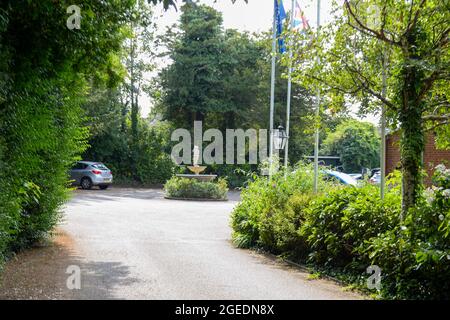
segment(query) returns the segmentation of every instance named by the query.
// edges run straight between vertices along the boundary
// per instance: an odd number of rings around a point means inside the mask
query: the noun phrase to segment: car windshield
[[[97,164],[93,164],[92,167],[97,169],[104,170],[108,170],[108,169],[104,164],[100,163],[95,163]]]

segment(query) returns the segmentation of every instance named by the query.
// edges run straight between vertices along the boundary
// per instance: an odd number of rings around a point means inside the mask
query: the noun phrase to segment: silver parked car
[[[374,184],[376,185],[381,184],[381,173],[382,172],[378,171],[377,172],[376,171],[370,179],[369,178],[369,183]]]
[[[103,163],[95,162],[83,161],[79,161],[70,171],[70,178],[72,181],[73,185],[81,186],[84,189],[90,189],[94,186],[99,186],[99,188],[103,190],[108,188],[112,184],[113,178],[111,171]]]

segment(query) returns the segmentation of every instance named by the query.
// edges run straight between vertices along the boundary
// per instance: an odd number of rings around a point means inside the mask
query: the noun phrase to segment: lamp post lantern
[[[280,125],[276,131],[275,131],[273,139],[274,143],[274,148],[278,150],[283,150],[286,146],[288,138],[288,136],[283,126]]]

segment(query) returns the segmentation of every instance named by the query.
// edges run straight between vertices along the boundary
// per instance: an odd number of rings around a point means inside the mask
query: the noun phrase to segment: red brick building
[[[432,175],[434,171],[433,168],[437,165],[442,163],[446,165],[446,166],[450,166],[450,150],[440,150],[436,149],[435,142],[435,135],[431,133],[426,135],[426,141],[424,155],[423,154],[424,165],[427,170],[428,177],[425,180],[426,184],[430,184]],[[400,167],[400,158],[399,137],[399,133],[395,133],[387,135],[386,140],[386,174],[388,174]]]

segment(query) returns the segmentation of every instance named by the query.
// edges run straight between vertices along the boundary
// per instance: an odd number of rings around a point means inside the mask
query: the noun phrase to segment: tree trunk
[[[402,185],[402,215],[405,216],[409,209],[415,206],[420,195],[422,184],[421,167],[422,169],[422,155],[424,148],[424,131],[422,125],[420,107],[416,106],[409,106],[408,110],[402,115],[402,120],[401,127],[402,131],[401,150],[401,163],[403,176]]]
[[[139,107],[138,103],[139,103],[138,99],[137,94],[136,95],[132,95],[134,96],[131,108],[131,128],[133,143],[137,143],[138,139],[138,129],[139,111]]]
[[[202,121],[203,123],[205,116],[201,111],[196,111],[195,114],[195,121]]]
[[[423,104],[420,100],[419,94],[421,85],[423,85],[424,76],[423,71],[417,67],[417,61],[421,60],[416,46],[418,30],[414,30],[406,37],[403,49],[403,53],[404,59],[402,69],[403,80],[400,84],[401,108],[399,118],[401,126],[402,135],[401,144],[401,163],[403,176],[402,181],[402,217],[405,217],[410,208],[414,207],[419,199],[422,186],[422,156],[425,144],[424,140],[423,115]]]
[[[223,114],[222,125],[221,129],[223,134],[225,135],[226,131],[226,129],[236,129],[235,126],[235,113],[232,111],[228,111]]]
[[[231,111],[230,111],[226,113],[227,123],[227,128],[230,129],[236,129],[235,126],[235,112]]]

